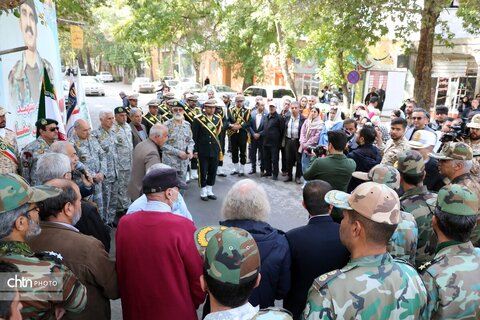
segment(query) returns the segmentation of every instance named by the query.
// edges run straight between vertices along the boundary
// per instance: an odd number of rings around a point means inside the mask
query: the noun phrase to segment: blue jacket
[[[381,156],[379,150],[374,145],[370,144],[365,144],[360,146],[356,149],[348,153],[346,157],[353,159],[356,164],[356,171],[367,172],[376,165],[381,162]],[[358,179],[352,176],[347,192],[351,192],[360,184],[364,181]]]
[[[264,222],[249,220],[227,220],[219,223],[222,225],[241,228],[249,232],[255,240],[260,251],[261,263],[261,278],[260,285],[254,289],[248,301],[254,306],[260,305],[260,308],[266,308],[274,305],[274,301],[283,299],[286,295],[290,288],[290,266],[291,262],[289,245],[284,232],[276,229]]]

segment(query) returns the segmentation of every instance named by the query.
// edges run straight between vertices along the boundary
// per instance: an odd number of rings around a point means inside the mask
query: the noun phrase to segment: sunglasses
[[[49,128],[48,130],[51,132],[57,131],[60,129],[57,127],[53,127],[55,128]]]

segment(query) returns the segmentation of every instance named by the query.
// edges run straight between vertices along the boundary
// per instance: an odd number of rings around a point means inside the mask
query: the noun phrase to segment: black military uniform
[[[194,153],[198,155],[199,177],[199,185],[201,188],[201,199],[206,201],[209,199],[215,200],[217,198],[213,193],[212,188],[215,183],[216,173],[221,151],[218,135],[220,133],[222,125],[222,121],[220,117],[214,114],[210,117],[206,111],[205,112],[196,116],[192,126],[193,137],[195,142]],[[217,100],[211,99],[205,103],[205,108],[215,108]]]
[[[227,113],[222,106],[217,106],[216,109],[215,114],[220,117],[222,121],[222,125],[220,133],[218,138],[220,142],[221,151],[223,156],[225,153],[225,142],[226,132],[228,125]],[[226,175],[223,170],[223,158],[222,156],[218,163],[217,174],[218,176],[225,177]]]
[[[175,97],[173,93],[169,92],[164,95],[164,99],[163,101],[159,106],[158,114],[159,114],[162,123],[173,118],[173,115],[168,104],[168,101],[174,99]]]
[[[162,123],[162,121],[161,117],[157,112],[157,116],[149,112],[147,112],[142,118],[142,123],[146,128],[147,134],[148,136],[151,127],[157,123]],[[152,99],[152,100],[148,102],[147,106],[150,108],[151,107],[157,107],[160,105],[160,101],[157,99]]]
[[[245,99],[243,95],[237,95],[235,98],[235,103],[242,102],[241,107],[233,106],[228,109],[228,124],[229,128],[226,133],[231,136],[231,141],[232,161],[234,165],[233,175],[239,173],[239,176],[245,176],[244,167],[246,163],[246,152],[248,135],[247,132],[247,127],[248,127],[251,115],[250,114],[250,110],[243,106],[243,102]],[[237,131],[230,129],[235,124],[240,124],[242,128]],[[240,168],[238,163],[240,161]],[[240,152],[240,159],[239,160],[239,156]]]
[[[197,115],[202,113],[202,109],[197,105],[198,97],[192,94],[186,94],[186,102],[184,105],[184,111],[185,109],[184,116],[185,120],[193,126],[194,119]],[[198,161],[196,158],[192,158],[190,162],[190,178],[186,180],[193,180],[198,179]],[[194,101],[194,105],[192,107],[189,103]]]

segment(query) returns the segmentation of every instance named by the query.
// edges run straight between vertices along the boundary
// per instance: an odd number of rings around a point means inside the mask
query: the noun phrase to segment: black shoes
[[[270,173],[263,173],[262,172],[261,177],[269,177],[273,175]]]
[[[278,176],[272,176],[272,180],[277,181],[278,180]]]
[[[208,198],[207,201],[208,199],[215,200],[218,198],[214,195],[208,195]]]
[[[201,195],[201,200],[206,201],[208,201],[209,197],[208,196],[206,197],[202,197]]]

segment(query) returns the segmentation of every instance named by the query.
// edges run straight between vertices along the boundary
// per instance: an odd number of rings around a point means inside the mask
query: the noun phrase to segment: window
[[[273,98],[281,98],[285,96],[295,97],[293,91],[289,89],[275,89],[277,90],[273,90]]]

